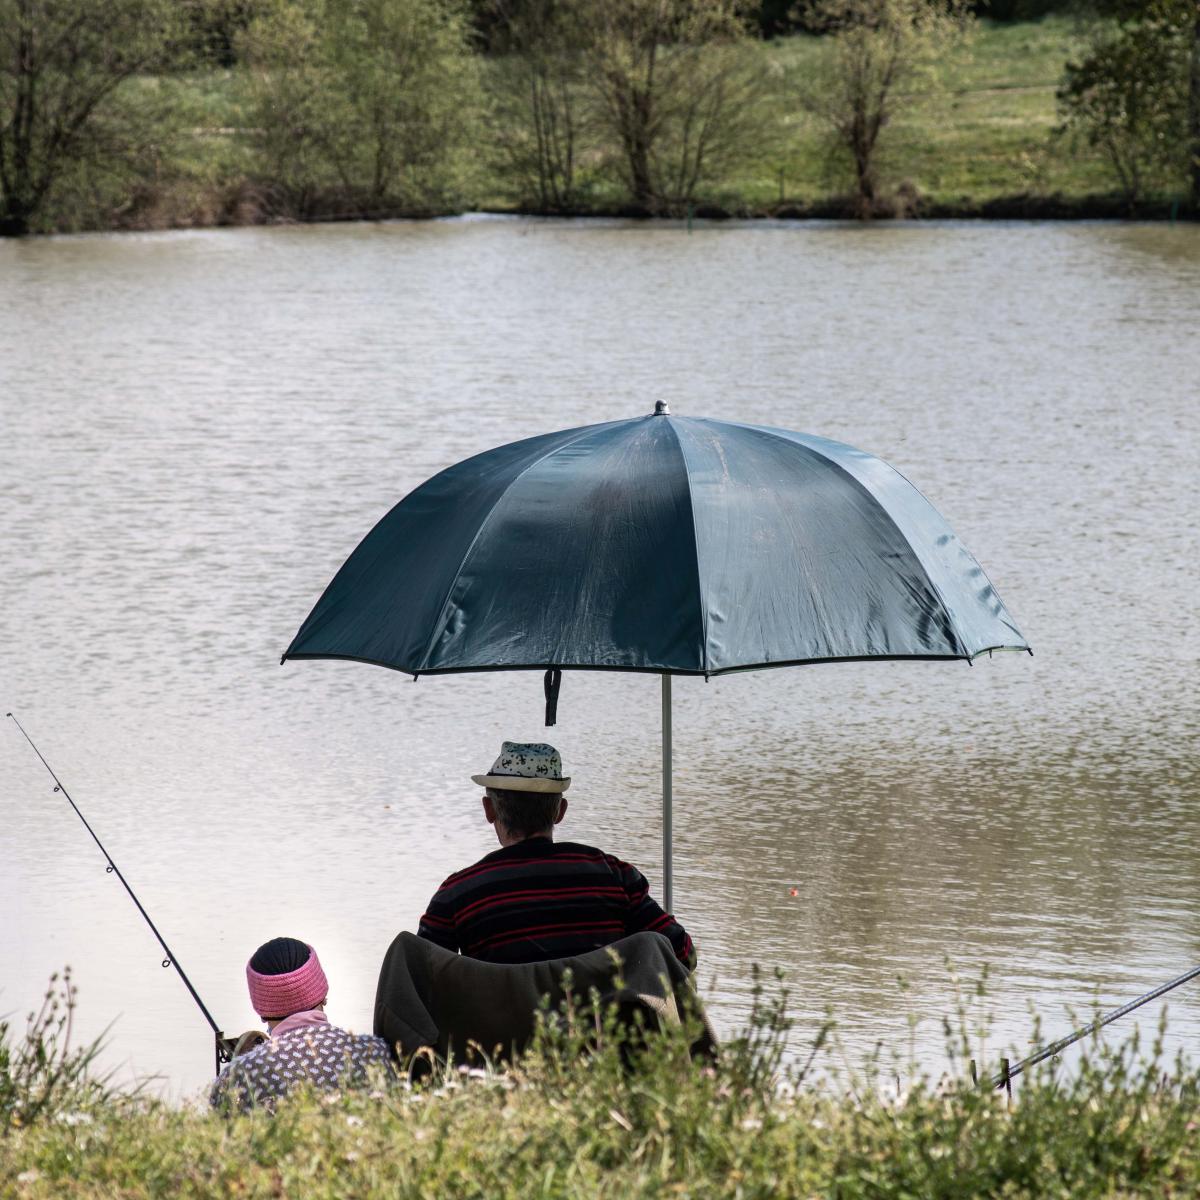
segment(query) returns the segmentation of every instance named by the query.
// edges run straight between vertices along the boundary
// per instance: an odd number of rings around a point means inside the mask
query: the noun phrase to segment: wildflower
[[[346,1124],[352,1128],[360,1127],[364,1125],[364,1119],[355,1115],[348,1115],[346,1118]]]

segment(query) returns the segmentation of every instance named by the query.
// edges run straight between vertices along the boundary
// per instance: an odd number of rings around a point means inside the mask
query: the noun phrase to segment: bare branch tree
[[[589,84],[598,97],[601,126],[617,148],[616,171],[636,205],[649,212],[674,211],[693,201],[701,185],[718,179],[754,150],[751,119],[764,81],[759,62],[748,53],[743,0],[579,0]]]
[[[494,99],[492,126],[501,160],[501,172],[513,180],[522,200],[533,203],[540,212],[566,212],[574,208],[579,198],[579,159],[590,129],[587,100],[583,92],[583,60],[577,8],[568,0],[492,0],[491,8],[497,19],[496,44],[502,55],[493,65]]]
[[[167,0],[0,0],[0,235],[24,235],[44,209],[54,188],[69,170],[84,166],[99,146],[94,134],[106,125],[110,146],[113,125],[123,118],[136,123],[138,111],[117,106],[118,95],[136,76],[161,69],[179,50],[186,6]]]
[[[797,93],[800,103],[826,127],[836,148],[850,164],[858,215],[866,220],[875,213],[879,196],[879,152],[883,133],[899,112],[923,98],[936,82],[936,65],[967,30],[968,15],[964,0],[812,0],[806,10],[810,23],[824,30],[831,46],[821,65],[811,76],[798,82]]]

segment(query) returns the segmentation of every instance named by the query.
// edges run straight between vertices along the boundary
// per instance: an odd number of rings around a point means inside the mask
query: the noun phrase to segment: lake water
[[[277,663],[323,586],[374,521],[424,478],[468,454],[543,431],[648,413],[663,398],[675,412],[789,427],[849,442],[890,460],[929,496],[984,566],[1036,652],[977,662],[832,664],[675,684],[676,912],[700,945],[700,980],[723,1032],[746,1018],[752,963],[788,971],[800,1042],[832,1007],[851,1062],[879,1043],[905,1049],[916,1016],[916,1060],[934,1072],[945,1062],[939,1017],[953,1006],[948,962],[971,979],[989,965],[990,1049],[1028,1053],[1033,1005],[1055,1035],[1095,1004],[1118,1005],[1200,962],[1197,530],[1200,228],[1105,224],[699,225],[470,220],[59,238],[0,244],[0,706],[14,710],[76,798],[226,1030],[252,1026],[242,966],[259,942],[283,933],[315,942],[330,975],[332,1017],[366,1030],[380,956],[392,935],[414,923],[442,877],[494,847],[468,775],[489,765],[502,738],[543,739],[540,674],[465,675],[420,680],[353,663]],[[0,738],[0,1012],[26,1013],[52,970],[73,965],[83,1037],[110,1027],[108,1060],[126,1075],[160,1075],[171,1095],[196,1093],[212,1069],[207,1027],[99,854],[10,721]],[[660,880],[659,682],[651,676],[567,674],[553,736],[575,781],[564,835],[606,846]],[[1195,1048],[1200,1037],[1200,985],[1171,995],[1172,1043]]]

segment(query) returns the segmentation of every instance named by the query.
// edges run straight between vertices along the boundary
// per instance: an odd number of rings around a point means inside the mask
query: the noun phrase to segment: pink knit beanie
[[[255,1012],[265,1019],[276,1019],[315,1008],[327,998],[328,983],[315,950],[310,945],[308,958],[300,968],[284,974],[261,974],[247,962],[246,971],[251,1001]]]

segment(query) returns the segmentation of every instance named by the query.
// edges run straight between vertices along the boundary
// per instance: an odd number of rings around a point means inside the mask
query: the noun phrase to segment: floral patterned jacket
[[[282,1022],[268,1040],[251,1051],[236,1058],[216,1080],[210,1094],[210,1103],[217,1108],[231,1107],[244,1111],[257,1106],[274,1107],[275,1102],[289,1091],[306,1084],[320,1091],[335,1091],[342,1088],[367,1086],[378,1077],[392,1077],[393,1069],[387,1044],[382,1039],[368,1035],[356,1035],[331,1024],[323,1014],[312,1013],[304,1023]]]

